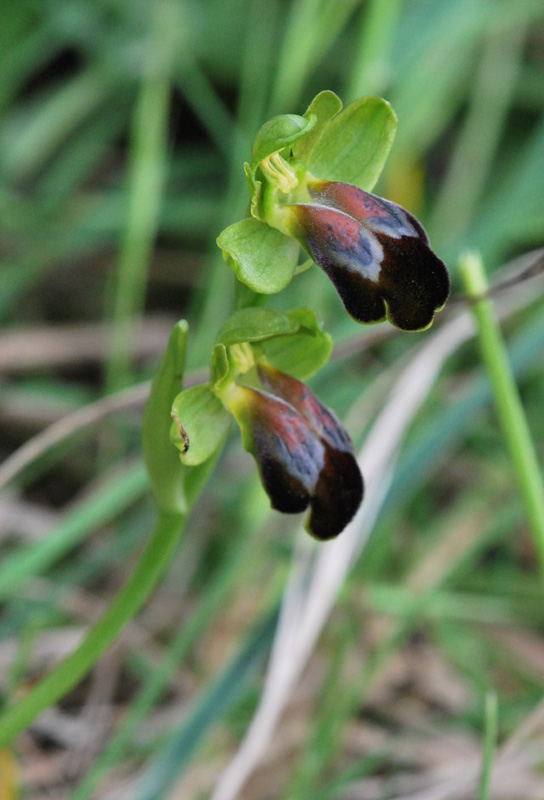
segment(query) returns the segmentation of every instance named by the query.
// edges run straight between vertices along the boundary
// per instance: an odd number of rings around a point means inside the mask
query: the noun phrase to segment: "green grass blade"
[[[130,354],[130,340],[134,333],[134,326],[143,310],[148,266],[157,229],[166,163],[167,135],[171,73],[179,29],[176,8],[170,0],[162,0],[154,9],[152,28],[146,51],[146,71],[134,114],[132,128],[132,149],[129,178],[127,219],[118,261],[113,303],[113,318],[114,328],[106,373],[106,392],[112,392],[129,384],[131,379]]]
[[[183,530],[184,518],[177,515],[162,515],[158,520],[152,537],[130,578],[101,618],[91,629],[81,644],[18,702],[0,714],[0,747],[5,747],[43,711],[56,702],[83,678],[136,613],[154,587],[169,562]]]
[[[498,722],[498,700],[495,692],[488,692],[486,696],[485,707],[485,723],[484,750],[482,770],[479,789],[478,800],[490,800],[491,796],[491,783],[493,762],[497,744]]]
[[[0,598],[8,596],[21,581],[34,575],[43,573],[48,567],[83,540],[88,534],[124,511],[148,490],[149,486],[147,474],[144,465],[140,463],[129,469],[125,469],[122,475],[114,480],[109,476],[106,484],[66,515],[56,529],[38,543],[3,559],[0,575]]]

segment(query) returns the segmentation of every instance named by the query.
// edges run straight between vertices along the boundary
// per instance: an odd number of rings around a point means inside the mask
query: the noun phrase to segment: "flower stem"
[[[79,647],[59,664],[20,701],[0,714],[0,748],[5,747],[35,719],[40,713],[53,704],[82,679],[112,643],[126,624],[131,620],[152,590],[168,564],[181,535],[185,516],[178,514],[161,514],[158,518],[153,535],[130,578],[101,618],[91,629]]]
[[[507,445],[525,506],[527,518],[532,532],[539,559],[541,573],[544,579],[544,489],[539,465],[523,408],[509,362],[505,344],[490,300],[482,296],[486,294],[488,286],[482,261],[478,255],[468,254],[461,259],[460,268],[466,291],[475,299],[472,309],[476,324],[481,355],[491,383],[496,409],[503,435]]]

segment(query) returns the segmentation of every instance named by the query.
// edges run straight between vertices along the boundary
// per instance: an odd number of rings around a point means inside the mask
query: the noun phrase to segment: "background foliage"
[[[7,460],[0,475],[12,480],[0,499],[1,562],[0,685],[5,702],[13,702],[75,645],[126,580],[152,528],[154,513],[142,464],[139,426],[143,398],[172,324],[181,317],[189,319],[189,382],[202,376],[217,329],[231,308],[234,280],[214,242],[221,229],[244,215],[248,198],[242,166],[260,124],[274,113],[302,113],[316,92],[330,87],[347,103],[363,94],[379,94],[391,102],[400,122],[391,156],[376,191],[418,214],[458,288],[455,260],[467,247],[480,249],[491,277],[505,262],[541,247],[544,233],[544,12],[541,0],[159,0],[22,0],[2,5],[0,80],[0,371],[0,452],[5,459],[28,441],[16,477]],[[495,797],[541,797],[544,790],[539,772],[544,674],[542,584],[506,452],[489,403],[489,391],[473,343],[458,343],[412,421],[371,538],[344,582],[338,601],[259,766],[240,797],[271,798],[464,797],[469,790],[450,775],[478,778],[485,731],[492,742],[496,719],[490,691],[499,699]],[[299,521],[272,513],[250,460],[234,435],[191,516],[185,536],[157,593],[91,675],[0,755],[2,796],[46,797],[107,798],[209,797],[245,734],[260,698],[280,602],[292,564],[314,557],[296,533]],[[273,306],[315,306],[337,344],[331,362],[311,383],[323,401],[337,410],[359,446],[402,371],[449,316],[421,335],[401,334],[384,325],[363,330],[348,319],[324,275],[313,269],[299,276]],[[504,331],[541,462],[544,427],[542,285],[538,279],[505,292]],[[36,435],[54,425],[50,446]]]

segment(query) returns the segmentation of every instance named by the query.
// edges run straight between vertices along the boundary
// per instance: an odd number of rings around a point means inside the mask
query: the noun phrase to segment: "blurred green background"
[[[263,0],[5,0],[0,5],[0,453],[3,460],[49,426],[69,420],[51,448],[36,444],[0,501],[1,690],[6,703],[19,695],[69,650],[124,583],[152,527],[154,513],[141,460],[139,425],[145,381],[152,375],[174,321],[184,316],[190,322],[189,377],[193,381],[208,364],[210,344],[231,307],[234,280],[214,242],[221,229],[246,214],[248,198],[242,167],[260,124],[275,113],[303,113],[317,91],[332,88],[346,103],[368,93],[388,99],[399,117],[398,136],[376,192],[404,205],[423,221],[435,250],[451,267],[454,297],[460,293],[455,262],[466,249],[479,249],[490,275],[515,257],[522,268],[536,260],[544,241],[544,6],[541,0]],[[439,770],[479,762],[486,724],[485,695],[491,688],[499,697],[499,739],[505,742],[520,730],[537,731],[544,678],[542,585],[509,462],[489,401],[489,391],[473,342],[456,349],[413,421],[370,541],[344,583],[338,602],[260,767],[240,796],[249,800],[415,797],[445,777]],[[297,520],[272,513],[235,431],[189,522],[181,548],[153,599],[89,678],[37,721],[0,765],[3,797],[43,798],[207,798],[247,730],[260,696],[277,611],[290,567]],[[298,277],[272,306],[313,305],[339,345],[331,363],[311,382],[321,398],[345,420],[358,447],[404,365],[448,317],[418,336],[357,326],[346,314],[324,275],[314,268]],[[506,302],[519,302],[503,327],[541,463],[544,416],[542,282],[510,288]],[[508,769],[493,798],[543,797],[539,748]],[[138,388],[117,413],[71,425],[74,412],[131,385]],[[442,797],[466,797],[452,786]]]

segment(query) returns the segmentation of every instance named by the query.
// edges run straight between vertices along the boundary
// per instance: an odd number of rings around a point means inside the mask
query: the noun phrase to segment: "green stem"
[[[125,625],[132,619],[153,589],[169,562],[183,530],[184,516],[177,514],[164,514],[159,516],[153,535],[130,578],[104,614],[92,628],[78,648],[58,665],[19,702],[0,715],[0,748],[6,746],[32,722],[40,713],[57,701],[83,678],[117,637]]]
[[[247,32],[241,55],[241,72],[239,80],[238,105],[229,162],[229,173],[228,186],[219,223],[220,229],[247,215],[248,195],[241,165],[247,158],[253,143],[247,131],[257,131],[266,115],[268,93],[271,76],[275,74],[276,53],[275,46],[279,13],[277,5],[266,0],[252,0],[248,4]],[[232,303],[231,285],[232,277],[228,272],[214,242],[204,284],[206,289],[205,293],[196,293],[191,315],[200,322],[191,346],[191,365],[200,365],[208,362],[210,350],[213,346],[219,320],[226,318],[229,314]],[[246,307],[243,302],[238,307]]]
[[[472,308],[476,324],[481,355],[491,383],[495,405],[504,438],[508,447],[532,532],[539,559],[541,573],[544,579],[544,489],[539,465],[525,415],[497,320],[494,315],[491,301],[485,298],[488,286],[483,265],[479,255],[468,254],[460,261],[460,269],[467,293],[475,298]]]

